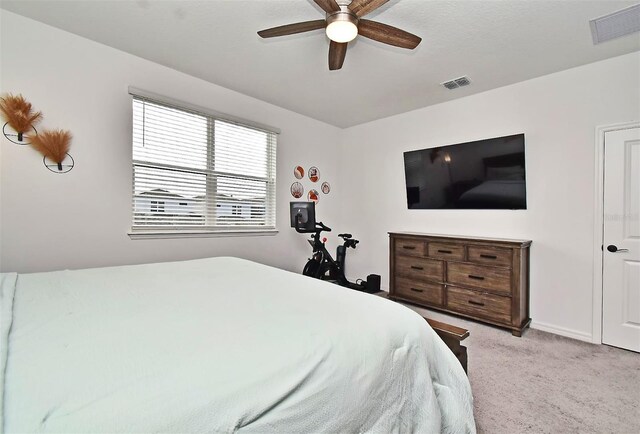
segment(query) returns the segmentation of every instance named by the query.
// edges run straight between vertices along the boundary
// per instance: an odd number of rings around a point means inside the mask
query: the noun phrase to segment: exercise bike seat
[[[344,239],[348,239],[352,238],[352,234],[346,233],[342,233],[344,234],[339,234],[338,236]]]

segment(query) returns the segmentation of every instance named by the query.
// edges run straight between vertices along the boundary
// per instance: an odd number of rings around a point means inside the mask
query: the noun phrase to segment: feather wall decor
[[[15,95],[8,93],[0,98],[0,111],[8,124],[12,128],[17,132],[19,142],[23,141],[23,135],[31,130],[34,125],[42,119],[42,113],[34,111],[31,104],[20,94]]]
[[[27,137],[31,145],[46,158],[56,163],[57,163],[59,172],[63,170],[62,163],[65,159],[69,150],[72,137],[71,132],[60,129],[55,130],[44,130],[37,135]]]

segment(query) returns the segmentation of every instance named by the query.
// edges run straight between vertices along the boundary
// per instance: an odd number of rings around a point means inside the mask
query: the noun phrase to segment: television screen
[[[407,201],[409,209],[526,209],[525,143],[524,134],[508,136],[414,151],[404,152],[404,157]]]

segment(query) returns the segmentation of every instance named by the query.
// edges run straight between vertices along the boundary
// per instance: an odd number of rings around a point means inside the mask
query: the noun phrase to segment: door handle
[[[630,251],[627,249],[620,249],[615,245],[612,244],[612,245],[607,246],[607,250],[612,253],[614,253],[621,252],[621,253]]]

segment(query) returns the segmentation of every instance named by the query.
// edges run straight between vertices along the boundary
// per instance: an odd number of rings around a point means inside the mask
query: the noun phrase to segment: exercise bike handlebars
[[[330,228],[326,226],[321,222],[317,222],[316,225],[318,231],[322,231],[331,232],[331,228]]]
[[[301,216],[298,214],[297,216],[296,214],[295,228],[296,232],[301,233],[318,233],[318,234],[323,231],[330,232],[331,232],[331,228],[330,228],[326,226],[321,222],[316,222],[315,225],[315,229],[313,230],[300,229],[299,224]]]

